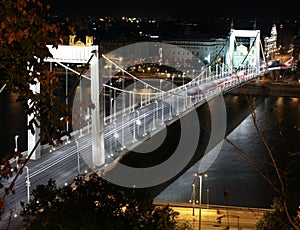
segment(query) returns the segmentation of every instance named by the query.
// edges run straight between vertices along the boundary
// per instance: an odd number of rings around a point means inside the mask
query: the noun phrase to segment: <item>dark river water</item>
[[[23,106],[21,102],[17,102],[18,95],[14,94],[8,94],[6,90],[2,90],[4,91],[0,95],[0,110],[1,116],[0,114],[1,119],[0,124],[0,138],[1,142],[0,149],[0,156],[2,157],[6,155],[6,154],[10,154],[15,151],[16,146],[19,151],[27,151],[27,140],[26,117],[23,111]],[[17,146],[16,145],[15,136],[18,135],[17,142]]]
[[[195,179],[194,174],[199,171],[199,167],[204,167],[208,177],[203,179],[203,203],[223,205],[227,204],[232,205],[240,206],[269,208],[273,199],[276,194],[272,188],[252,166],[258,167],[260,171],[266,173],[272,182],[277,182],[273,169],[269,166],[265,166],[263,162],[271,162],[267,152],[261,141],[253,123],[250,115],[228,135],[228,139],[241,149],[247,157],[248,161],[229,143],[225,140],[217,150],[213,150],[170,185],[154,199],[158,200],[180,202],[188,202],[192,197],[192,184]],[[279,165],[283,170],[293,169],[289,175],[290,182],[289,189],[289,193],[293,204],[299,206],[300,192],[299,180],[300,176],[299,157],[292,155],[300,150],[300,98],[282,97],[264,97],[256,109],[257,122]],[[23,151],[27,150],[27,141],[26,118],[22,111],[22,106],[20,102],[16,102],[17,95],[8,95],[4,90],[0,95],[0,109],[1,113],[0,132],[0,141],[1,139],[0,151],[1,157],[8,153],[13,152],[16,147],[20,150]],[[232,105],[229,116],[240,113],[240,108],[238,105],[241,96],[227,95],[227,100],[230,100]],[[199,185],[196,179],[196,194],[198,194]],[[228,192],[227,200],[225,199],[224,191]],[[16,146],[16,135],[18,135]]]
[[[192,184],[195,180],[196,186],[196,195],[195,199],[199,200],[199,185],[198,178],[195,178],[194,174],[200,171],[206,173],[208,177],[203,177],[202,188],[202,203],[206,203],[220,205],[231,205],[247,207],[270,208],[273,199],[277,194],[270,184],[258,172],[262,172],[268,177],[270,182],[274,183],[278,183],[273,167],[267,166],[270,162],[270,158],[253,123],[252,116],[248,115],[227,137],[233,144],[225,140],[219,147],[211,151],[157,196],[156,200],[175,202],[189,202],[192,198]],[[300,170],[299,165],[300,161],[299,156],[294,156],[294,153],[300,152],[300,98],[278,97],[266,97],[256,108],[256,117],[258,125],[272,151],[278,165],[282,169],[290,172],[288,176],[289,180],[289,185],[288,189],[291,202],[294,207],[298,207],[300,203]],[[229,96],[233,102],[232,113],[239,113],[239,107],[235,107],[234,101],[240,101],[239,96]],[[227,200],[224,195],[224,191],[228,193]],[[239,152],[234,146],[239,147]],[[259,171],[254,170],[255,166]]]

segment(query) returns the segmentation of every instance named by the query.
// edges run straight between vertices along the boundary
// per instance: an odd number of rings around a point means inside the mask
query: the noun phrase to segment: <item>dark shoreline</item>
[[[296,97],[300,98],[300,83],[292,82],[279,82],[263,81],[258,82],[260,83],[252,82],[244,85],[238,88],[236,88],[230,91],[229,94],[236,95],[246,94],[249,95],[272,96],[292,97]]]

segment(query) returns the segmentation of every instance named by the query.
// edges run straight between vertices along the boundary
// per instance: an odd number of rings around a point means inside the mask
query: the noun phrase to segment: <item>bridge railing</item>
[[[136,142],[142,139],[150,133],[158,129],[164,128],[167,123],[177,119],[179,115],[188,111],[229,90],[245,82],[252,80],[258,76],[255,70],[249,69],[246,71],[244,70],[231,75],[217,76],[211,76],[210,79],[199,79],[189,84],[174,88],[165,92],[149,94],[142,103],[134,104],[127,108],[125,112],[121,110],[117,111],[116,114],[112,114],[107,117],[107,126],[113,126],[107,133],[107,149],[109,149],[109,154],[114,154]],[[210,84],[214,82],[215,86],[205,91],[201,90],[201,85]],[[191,90],[195,89],[199,89],[193,95],[189,95]],[[127,129],[126,134],[123,131]],[[131,132],[131,136],[127,134]]]
[[[121,106],[118,108],[110,109],[112,113],[105,117],[105,123],[110,123],[115,120],[127,114],[129,114],[140,108],[147,106],[156,101],[162,101],[169,102],[169,104],[177,110],[177,114],[180,112],[184,112],[187,104],[191,104],[195,105],[199,100],[205,99],[206,92],[207,93],[215,92],[213,90],[218,88],[219,91],[227,91],[236,86],[242,83],[250,80],[256,76],[256,69],[242,69],[235,73],[230,75],[225,73],[223,74],[213,73],[206,77],[200,76],[196,79],[194,79],[186,84],[182,85],[178,87],[173,87],[169,91],[153,92],[129,92],[124,90],[124,94],[121,100],[128,100],[127,104],[130,104],[127,107]],[[173,105],[182,104],[185,105],[181,107]],[[117,107],[116,102],[113,106]],[[122,105],[126,103],[121,102]],[[123,89],[117,89],[121,91]],[[139,98],[138,101],[135,99]]]

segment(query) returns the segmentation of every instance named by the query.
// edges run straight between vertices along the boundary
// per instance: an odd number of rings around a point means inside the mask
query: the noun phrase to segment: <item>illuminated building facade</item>
[[[188,65],[197,59],[207,64],[214,60],[217,57],[224,57],[225,52],[223,48],[226,42],[226,39],[220,38],[204,40],[180,40],[164,41],[172,46],[167,46],[167,48],[163,50],[162,56],[175,66],[182,65]],[[222,50],[222,52],[219,51]]]
[[[93,36],[85,36],[86,40],[85,43],[81,41],[80,37],[79,39],[75,39],[78,37],[75,35],[69,35],[69,45],[72,46],[92,46],[93,44]]]
[[[274,23],[271,30],[271,33],[270,37],[265,37],[264,39],[265,51],[265,55],[267,60],[274,60],[276,56],[277,48],[277,31],[276,26]]]

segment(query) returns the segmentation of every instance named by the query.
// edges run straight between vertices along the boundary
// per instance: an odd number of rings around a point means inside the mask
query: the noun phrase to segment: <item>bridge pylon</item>
[[[260,30],[239,30],[231,29],[230,34],[229,43],[229,47],[228,51],[226,55],[226,59],[225,61],[229,71],[229,72],[233,73],[234,69],[241,67],[240,66],[250,65],[257,68],[257,73],[259,72],[260,62],[260,49],[261,45],[260,36]],[[236,48],[236,40],[237,36],[239,38],[250,38],[250,42],[248,50],[245,54],[241,54],[241,52],[237,51]],[[243,56],[241,58],[241,55],[245,55]]]
[[[92,130],[92,164],[96,167],[102,166],[105,162],[104,134],[104,115],[102,105],[100,92],[103,81],[100,74],[100,56],[98,53],[98,46],[94,45],[90,46],[77,46],[59,45],[58,48],[52,47],[51,45],[47,45],[48,48],[53,57],[43,60],[46,62],[55,63],[60,65],[66,67],[63,63],[69,63],[88,64],[90,69],[90,77],[84,76],[83,74],[79,77],[85,77],[91,81],[91,100],[94,105],[94,109],[91,110]],[[71,70],[79,75],[81,75],[74,70]]]

